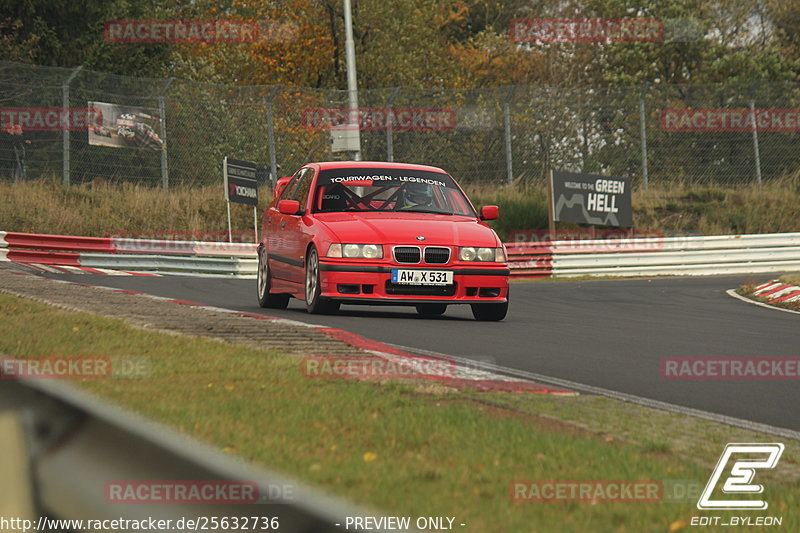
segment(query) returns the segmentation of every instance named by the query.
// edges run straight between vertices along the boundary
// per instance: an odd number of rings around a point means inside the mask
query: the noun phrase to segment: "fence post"
[[[752,123],[752,133],[754,154],[756,174],[757,185],[761,187],[762,181],[761,165],[760,156],[759,143],[756,118],[755,105],[755,98],[756,84],[754,83],[751,88],[750,107],[750,111]]]
[[[395,87],[386,104],[386,122],[387,126],[386,131],[387,153],[387,162],[394,162],[393,137],[393,123],[392,106],[402,87]]]
[[[67,78],[62,86],[62,144],[63,162],[62,179],[65,186],[70,186],[70,140],[69,115],[69,104],[70,100],[69,85],[83,67],[82,65],[74,69]]]
[[[271,90],[265,103],[266,109],[266,116],[268,132],[268,146],[272,183],[273,188],[277,181],[277,166],[273,117],[273,102],[280,89],[280,85],[276,85]]]
[[[507,185],[513,185],[512,151],[511,126],[510,111],[510,103],[516,89],[516,85],[512,85],[503,103],[504,129],[507,173]]]
[[[166,128],[165,94],[176,78],[172,77],[167,79],[166,83],[160,92],[158,99],[161,126],[160,129],[162,145],[161,156],[161,163],[162,185],[163,189],[169,189],[169,183],[168,166],[167,153]]]
[[[643,186],[646,191],[649,185],[648,163],[647,156],[646,116],[645,101],[646,94],[649,88],[649,84],[647,81],[640,92],[639,103],[640,125],[641,162],[643,181]]]

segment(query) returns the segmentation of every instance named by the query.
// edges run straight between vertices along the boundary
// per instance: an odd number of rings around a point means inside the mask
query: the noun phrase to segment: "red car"
[[[504,319],[508,308],[508,268],[504,246],[496,234],[484,221],[498,218],[497,206],[484,206],[478,214],[462,190],[448,173],[436,167],[398,163],[342,162],[311,163],[298,170],[293,177],[279,179],[275,191],[275,199],[264,212],[258,254],[258,299],[262,307],[285,308],[291,296],[305,301],[309,313],[335,313],[341,304],[413,305],[421,315],[442,315],[449,304],[470,304],[476,320],[496,321]]]

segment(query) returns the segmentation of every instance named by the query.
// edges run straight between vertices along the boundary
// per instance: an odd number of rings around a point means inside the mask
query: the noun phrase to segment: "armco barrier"
[[[279,518],[279,531],[332,533],[341,530],[348,516],[383,516],[380,512],[358,506],[293,479],[236,458],[93,397],[69,385],[46,379],[12,379],[7,376],[0,383],[0,419],[6,422],[0,440],[8,464],[20,465],[21,480],[1,479],[0,485],[21,502],[16,509],[37,525],[36,515],[66,520],[83,520],[83,527],[73,525],[69,530],[94,531],[96,527],[87,527],[86,521],[123,520],[172,520],[173,527],[180,519],[202,520],[206,517],[227,517],[228,523],[235,517],[246,517],[260,526],[247,528],[263,530],[264,519]],[[222,501],[202,505],[178,501],[167,504],[146,501],[134,504],[116,504],[106,492],[107,484],[141,479],[155,485],[185,482],[200,482],[212,487],[229,483],[245,483],[253,488],[257,501]],[[18,426],[23,442],[19,446],[8,446],[8,426]],[[203,526],[188,528],[169,527],[168,531],[203,530]],[[38,531],[53,530],[39,526]],[[9,416],[16,424],[8,424]]]
[[[665,275],[699,275],[778,272],[800,270],[800,233],[670,237],[649,237],[506,244],[512,277],[640,276]],[[0,260],[49,265],[60,265],[139,272],[192,275],[255,277],[257,268],[255,244],[118,238],[100,238],[0,232]]]
[[[136,272],[195,275],[227,275],[241,277],[255,277],[257,268],[256,249],[255,244],[241,243],[139,239],[104,237],[100,238],[5,232],[0,232],[0,260],[47,265],[58,265],[99,269],[111,269]]]
[[[800,270],[800,233],[777,234],[611,239],[533,243],[512,243],[507,245],[512,276],[521,277],[631,276],[673,275],[699,275],[778,272]]]

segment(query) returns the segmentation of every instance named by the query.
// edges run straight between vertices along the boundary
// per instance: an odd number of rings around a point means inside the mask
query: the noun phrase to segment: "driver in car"
[[[429,208],[433,207],[433,192],[430,185],[422,183],[410,183],[406,185],[404,193],[404,203],[401,209]]]

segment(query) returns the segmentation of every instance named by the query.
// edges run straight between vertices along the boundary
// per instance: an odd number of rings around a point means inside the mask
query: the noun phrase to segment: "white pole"
[[[750,102],[750,112],[752,123],[752,134],[754,154],[757,185],[761,187],[762,181],[761,166],[758,134],[756,118],[755,103],[754,97],[751,97]]]
[[[254,235],[255,241],[256,245],[259,241],[258,232],[258,223],[257,206],[253,206],[254,220]]]
[[[358,95],[356,71],[355,54],[352,25],[351,0],[344,0],[345,38],[346,63],[347,73],[348,98],[349,102],[348,124],[358,127],[359,122],[358,117]],[[354,152],[354,161],[361,161],[361,155],[360,150]]]
[[[228,188],[227,155],[223,160],[223,174],[224,190],[227,209],[227,217],[228,227],[229,243],[232,242],[232,232],[231,215],[230,202]]]

